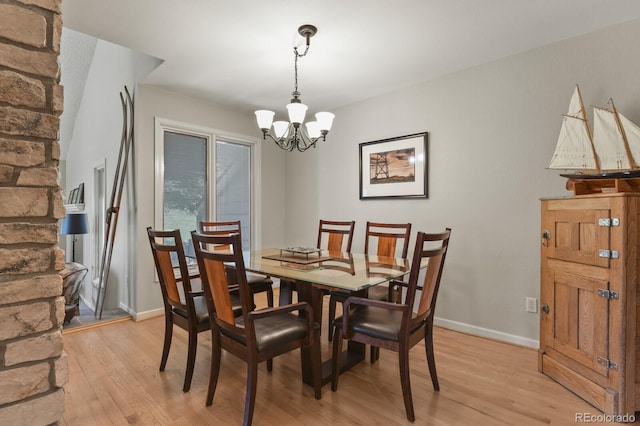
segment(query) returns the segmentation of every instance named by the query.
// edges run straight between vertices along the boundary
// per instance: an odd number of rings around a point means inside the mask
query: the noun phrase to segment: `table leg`
[[[281,279],[279,289],[279,306],[285,305],[287,304],[291,304],[293,299],[292,298],[293,286],[295,286],[294,282],[283,279]]]
[[[315,287],[310,283],[301,281],[296,281],[299,301],[304,301],[310,304],[315,318],[321,318],[323,293],[322,289]],[[358,363],[365,359],[365,345],[358,342],[349,341],[347,345],[347,351],[342,357],[341,373],[349,369]],[[311,352],[312,348],[303,348],[301,352],[301,360],[302,378],[304,383],[313,386],[312,375],[312,356]],[[322,362],[322,385],[330,383],[331,379],[331,359]],[[319,339],[320,334],[318,329],[315,337]],[[317,359],[321,359],[319,355]]]

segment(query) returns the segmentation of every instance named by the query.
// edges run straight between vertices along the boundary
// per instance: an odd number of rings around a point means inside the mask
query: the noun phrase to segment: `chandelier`
[[[281,148],[287,151],[297,150],[303,152],[310,148],[315,147],[318,140],[326,140],[326,136],[330,130],[335,116],[328,112],[319,112],[315,114],[316,121],[311,121],[302,126],[308,106],[301,102],[298,87],[298,58],[304,57],[308,53],[310,45],[310,38],[316,34],[317,28],[312,25],[304,25],[298,28],[298,33],[306,39],[306,47],[303,53],[299,53],[297,46],[293,48],[294,58],[295,83],[291,101],[287,106],[289,121],[273,121],[275,112],[267,110],[261,110],[255,111],[258,126],[262,131],[264,140],[269,137]],[[268,132],[272,126],[275,136]]]

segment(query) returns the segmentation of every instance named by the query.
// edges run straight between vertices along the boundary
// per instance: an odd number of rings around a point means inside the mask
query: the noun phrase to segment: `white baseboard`
[[[164,308],[158,308],[151,310],[137,313],[131,312],[132,318],[133,316],[134,321],[140,321],[164,315]]]
[[[445,328],[477,336],[489,338],[535,349],[539,349],[539,341],[490,329],[488,329],[460,322],[434,317],[434,325]]]

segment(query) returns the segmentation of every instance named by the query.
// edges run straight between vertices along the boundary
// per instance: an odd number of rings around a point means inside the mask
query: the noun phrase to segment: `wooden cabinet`
[[[640,342],[638,322],[638,283],[640,194],[614,193],[542,200],[540,326],[539,370],[560,383],[607,414],[616,415],[632,414],[640,408]]]

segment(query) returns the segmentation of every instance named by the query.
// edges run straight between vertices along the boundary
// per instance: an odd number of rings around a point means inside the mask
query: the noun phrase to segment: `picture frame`
[[[375,141],[359,143],[359,179],[359,196],[360,200],[379,199],[423,199],[428,198],[428,132],[423,132]]]

